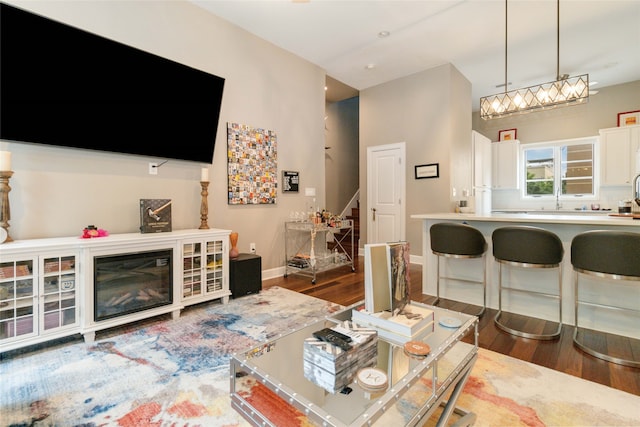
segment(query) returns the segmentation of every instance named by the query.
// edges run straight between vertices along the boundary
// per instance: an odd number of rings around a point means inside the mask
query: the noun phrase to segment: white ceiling
[[[504,91],[505,73],[505,0],[260,0],[190,0],[216,15],[325,69],[328,76],[356,89],[361,90],[447,63],[453,64],[472,84],[473,110],[478,110],[479,98]],[[589,73],[591,82],[597,82],[593,89],[640,79],[640,0],[561,0],[560,7],[560,74],[578,75]],[[507,71],[510,90],[555,80],[557,65],[557,0],[510,0],[508,4]],[[391,34],[384,39],[377,36],[382,30]],[[366,69],[367,64],[374,64],[374,68]]]

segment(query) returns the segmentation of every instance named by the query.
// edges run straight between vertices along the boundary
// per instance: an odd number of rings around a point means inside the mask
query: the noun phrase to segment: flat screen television
[[[225,79],[179,63],[14,7],[0,2],[0,140],[36,143],[208,163],[212,163]]]

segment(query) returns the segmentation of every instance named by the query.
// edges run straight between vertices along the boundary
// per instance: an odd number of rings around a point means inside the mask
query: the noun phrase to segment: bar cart
[[[352,271],[355,271],[354,260],[354,236],[352,220],[342,220],[331,225],[325,222],[317,223],[309,221],[295,221],[285,222],[285,278],[290,274],[298,274],[312,277],[312,284],[316,283],[316,274],[347,265],[351,266]],[[333,251],[329,247],[333,245]],[[344,248],[349,245],[349,249]],[[350,241],[350,245],[346,244]]]

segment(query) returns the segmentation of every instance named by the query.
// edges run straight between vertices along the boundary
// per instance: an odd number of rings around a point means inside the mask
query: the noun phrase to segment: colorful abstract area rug
[[[109,332],[111,336],[102,339],[99,332],[96,342],[88,344],[79,341],[8,358],[0,354],[0,425],[5,426],[176,426],[226,426],[249,425],[230,407],[229,388],[229,355],[252,347],[306,323],[311,323],[338,310],[341,306],[275,286],[257,294],[235,299],[224,305],[217,303],[185,309],[179,319],[171,320],[168,316],[156,321]]]
[[[232,427],[249,425],[231,407],[229,393],[229,354],[244,350],[337,311],[341,306],[274,286],[261,292],[234,300],[225,305],[214,303],[185,309],[179,319],[173,320],[166,316],[99,333],[95,343],[85,343],[77,340],[22,353],[0,354],[0,426],[209,426]],[[458,405],[477,414],[476,426],[640,426],[640,397],[485,350],[480,349],[478,360]],[[309,422],[294,409],[280,407],[284,413],[277,425],[306,426]],[[418,392],[405,397],[405,404],[417,404],[421,398]]]
[[[478,358],[458,403],[458,407],[476,414],[476,426],[635,426],[640,426],[640,397],[599,384],[484,349],[479,349]]]

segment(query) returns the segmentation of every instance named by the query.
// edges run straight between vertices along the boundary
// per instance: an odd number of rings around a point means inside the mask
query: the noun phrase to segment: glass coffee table
[[[352,311],[364,304],[358,303],[316,322],[302,325],[254,348],[232,355],[230,362],[230,388],[232,407],[250,423],[257,426],[283,426],[295,419],[301,423],[320,426],[407,426],[422,425],[432,417],[438,416],[436,426],[445,425],[454,411],[462,416],[457,425],[473,425],[475,415],[456,408],[456,402],[470,374],[477,357],[478,347],[478,317],[431,306],[425,306],[434,311],[434,325],[410,339],[425,343],[431,348],[427,356],[417,357],[405,352],[403,339],[377,335],[377,354],[372,365],[387,373],[387,387],[373,391],[359,385],[355,379],[337,390],[330,391],[305,376],[303,356],[304,341],[317,330],[338,325],[351,320]],[[473,344],[461,341],[464,337],[472,334]]]

